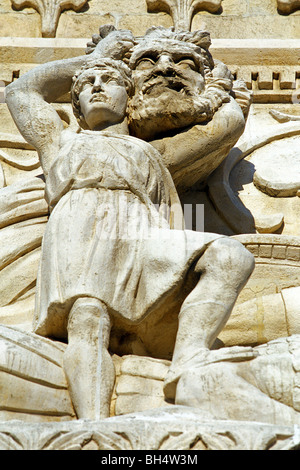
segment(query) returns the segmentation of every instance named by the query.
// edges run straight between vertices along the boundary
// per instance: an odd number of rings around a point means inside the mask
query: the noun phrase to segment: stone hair
[[[209,49],[211,42],[210,32],[202,30],[197,30],[193,32],[185,31],[177,31],[173,28],[175,27],[167,28],[160,26],[157,27],[153,26],[147,30],[143,38],[139,40],[140,45],[143,41],[156,40],[177,41],[186,43],[192,47],[197,54],[201,55],[203,63],[205,83],[205,96],[212,100],[215,104],[213,106],[213,113],[224,103],[229,101],[229,95],[232,89],[233,81],[233,77],[227,66],[218,67],[219,61],[214,61]]]
[[[203,59],[205,68],[210,68],[211,70],[214,66],[214,62],[212,56],[209,51],[209,48],[211,44],[211,40],[210,33],[206,31],[202,30],[197,30],[193,32],[185,31],[176,31],[173,27],[169,28],[165,28],[161,26],[157,27],[152,27],[147,30],[145,34],[145,39],[164,39],[178,41],[182,41],[193,45],[198,48],[201,55]]]

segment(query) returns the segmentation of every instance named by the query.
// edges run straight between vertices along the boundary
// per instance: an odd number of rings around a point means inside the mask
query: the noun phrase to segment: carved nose
[[[100,78],[101,77],[96,77],[94,83],[93,82],[92,92],[97,92],[101,90],[102,88],[102,82]]]
[[[161,57],[160,57],[156,64],[155,71],[158,72],[162,73],[166,75],[174,75],[175,73],[174,68],[174,64],[172,60],[167,56],[163,56]]]

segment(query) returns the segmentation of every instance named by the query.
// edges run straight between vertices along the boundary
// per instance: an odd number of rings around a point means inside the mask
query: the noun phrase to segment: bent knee
[[[207,249],[202,259],[200,259],[196,269],[219,271],[230,274],[236,273],[244,278],[249,278],[255,268],[255,260],[253,255],[238,241],[232,238],[227,237],[223,237],[212,242]]]

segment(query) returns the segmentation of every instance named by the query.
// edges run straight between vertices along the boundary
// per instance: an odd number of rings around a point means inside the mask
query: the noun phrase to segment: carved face
[[[134,71],[133,74],[136,88],[136,92],[141,92],[145,95],[152,96],[159,96],[161,92],[170,92],[180,93],[180,97],[188,95],[192,92],[199,94],[204,88],[204,80],[203,63],[200,56],[196,52],[194,48],[176,41],[168,41],[161,42],[157,41],[153,41],[150,47],[141,47],[135,51],[131,59],[131,65]]]
[[[171,40],[151,41],[151,43],[140,44],[133,53],[129,64],[133,70],[133,77],[135,85],[135,94],[129,105],[129,120],[132,133],[141,138],[150,140],[159,133],[187,126],[195,121],[195,117],[204,112],[203,102],[200,98],[205,88],[204,69],[203,62],[198,48],[192,44]]]
[[[79,94],[79,104],[84,118],[90,129],[102,129],[111,125],[121,122],[124,118],[126,110],[128,97],[123,78],[115,69],[106,68],[100,69],[95,68],[84,71],[80,76],[78,80]]]

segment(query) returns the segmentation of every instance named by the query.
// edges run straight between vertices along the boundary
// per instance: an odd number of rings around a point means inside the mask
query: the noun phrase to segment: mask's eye
[[[181,58],[176,61],[176,65],[183,69],[190,69],[196,71],[197,69],[197,68],[196,64],[192,58],[186,57],[185,58]]]
[[[148,57],[142,57],[137,63],[135,68],[138,70],[145,70],[154,66],[156,62],[156,58],[146,56]]]

